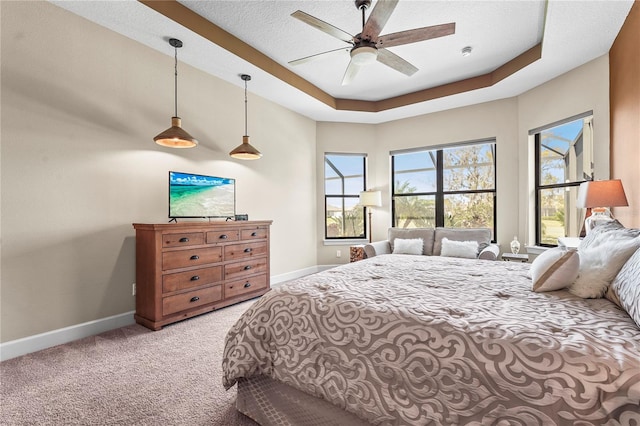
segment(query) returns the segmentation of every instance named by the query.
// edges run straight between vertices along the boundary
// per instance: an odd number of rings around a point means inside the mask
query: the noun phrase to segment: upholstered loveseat
[[[406,240],[422,239],[422,254],[429,256],[440,256],[443,248],[443,239],[446,245],[448,241],[459,242],[463,242],[474,241],[478,243],[476,258],[481,259],[496,260],[499,253],[499,245],[491,243],[491,231],[487,228],[471,228],[467,229],[459,228],[448,228],[438,227],[436,228],[414,228],[410,229],[396,228],[389,228],[387,240],[375,242],[365,245],[364,249],[366,258],[373,257],[377,255],[394,253],[396,247],[395,243],[397,239]]]

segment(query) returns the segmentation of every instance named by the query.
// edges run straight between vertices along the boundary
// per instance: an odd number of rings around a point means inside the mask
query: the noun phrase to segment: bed
[[[530,264],[444,257],[388,254],[341,266],[278,286],[250,307],[228,333],[223,360],[223,385],[228,389],[238,383],[238,409],[263,425],[305,424],[450,425],[518,424],[535,425],[619,425],[640,424],[640,328],[626,312],[607,299],[582,299],[564,290],[540,293],[531,291]]]

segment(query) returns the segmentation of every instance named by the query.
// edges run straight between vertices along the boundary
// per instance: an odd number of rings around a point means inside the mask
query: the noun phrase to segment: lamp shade
[[[198,145],[198,141],[181,127],[181,119],[178,117],[172,117],[171,122],[172,126],[166,130],[157,135],[153,140],[159,145],[174,148],[191,148]]]
[[[253,160],[261,158],[262,154],[254,147],[249,143],[249,136],[243,136],[243,141],[241,145],[240,145],[230,152],[230,156],[233,158],[247,160]]]
[[[359,198],[359,205],[367,207],[378,206],[382,206],[381,195],[381,191],[361,191]]]
[[[579,188],[577,203],[577,207],[589,208],[598,207],[611,207],[628,206],[628,202],[620,179],[600,181],[591,181],[583,182]]]

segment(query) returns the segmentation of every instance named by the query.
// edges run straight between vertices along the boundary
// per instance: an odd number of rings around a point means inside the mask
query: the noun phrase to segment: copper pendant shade
[[[251,80],[251,76],[246,74],[242,74],[241,78],[245,83],[245,134],[243,138],[242,144],[240,145],[230,152],[230,156],[233,158],[245,160],[255,160],[261,158],[262,154],[254,147],[249,143],[249,138],[247,130],[247,81]]]
[[[175,51],[175,62],[174,85],[174,115],[171,119],[171,127],[154,137],[154,141],[159,145],[172,148],[191,148],[198,145],[198,141],[181,127],[181,119],[177,113],[177,49],[183,46],[181,41],[172,37],[169,41],[170,45],[174,47]]]

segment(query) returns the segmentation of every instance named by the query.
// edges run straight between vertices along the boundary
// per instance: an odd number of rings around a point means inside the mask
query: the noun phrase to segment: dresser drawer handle
[[[195,302],[201,299],[197,296],[195,296],[191,298],[190,301],[191,302]]]
[[[228,236],[225,234],[223,234],[218,237],[221,239],[228,239]]]
[[[197,281],[201,278],[200,277],[196,275],[197,276],[192,276],[190,280],[193,281]]]
[[[194,255],[190,257],[190,260],[198,260],[199,258],[199,256],[198,255]]]
[[[257,232],[252,232],[251,236],[253,237],[257,236]]]
[[[253,267],[250,265],[248,265],[244,267],[244,270],[249,270]]]
[[[189,242],[189,238],[185,237],[181,238],[179,241],[180,243],[184,243]]]
[[[246,282],[244,285],[244,288],[248,288],[252,285],[251,284],[250,282]]]
[[[244,249],[245,254],[246,253],[248,253],[252,252],[252,249],[251,248],[248,248]]]

